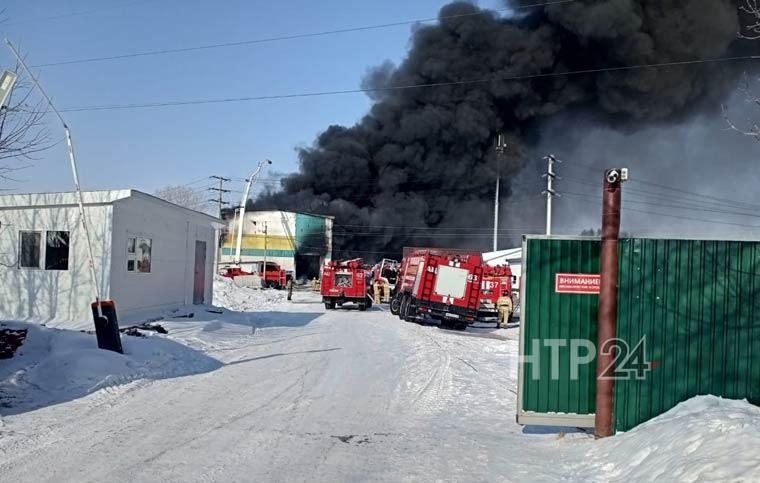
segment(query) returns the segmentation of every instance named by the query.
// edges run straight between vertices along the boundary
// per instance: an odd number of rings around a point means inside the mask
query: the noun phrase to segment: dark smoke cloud
[[[518,193],[537,194],[538,180],[515,181],[530,158],[535,157],[549,123],[562,118],[566,126],[552,125],[553,135],[584,143],[584,130],[598,125],[628,134],[657,125],[664,128],[706,112],[717,112],[721,103],[732,91],[743,65],[707,64],[535,78],[521,81],[494,81],[428,88],[384,89],[390,86],[456,82],[709,58],[738,54],[754,45],[736,40],[739,24],[735,2],[727,0],[578,0],[571,3],[521,10],[506,19],[462,1],[441,8],[439,25],[414,27],[409,55],[397,68],[388,62],[368,72],[361,86],[378,90],[369,94],[375,102],[368,114],[352,127],[332,126],[319,135],[313,146],[299,151],[300,171],[283,179],[282,191],[259,198],[254,205],[259,208],[281,208],[336,215],[337,255],[397,255],[403,245],[426,245],[484,249],[491,245],[487,228],[492,226],[492,204],[497,168],[501,178],[505,203],[502,221],[513,221],[522,199]],[[541,217],[530,217],[505,228],[502,242],[512,241],[518,232],[534,232],[544,224]],[[498,162],[492,144],[498,131],[507,134],[509,148]],[[473,16],[446,18],[468,13],[480,13]]]

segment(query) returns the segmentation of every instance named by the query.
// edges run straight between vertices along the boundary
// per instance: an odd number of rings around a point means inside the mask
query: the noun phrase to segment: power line
[[[756,60],[760,59],[760,55],[740,56],[657,63],[567,71],[504,77],[495,77],[457,81],[450,81],[414,84],[380,87],[284,94],[278,95],[267,95],[205,99],[112,105],[73,107],[61,109],[61,112],[101,111],[184,106],[194,105],[229,103],[314,97],[339,95],[374,92],[407,90],[414,89],[481,84],[491,82],[504,82],[577,75],[583,75],[595,73],[637,70],[641,69],[697,65],[701,64]]]
[[[715,220],[678,215],[655,212],[627,207],[623,207],[623,210],[652,215],[687,220],[704,223],[737,226],[753,229],[760,229],[760,225],[748,225],[745,223],[738,223]],[[580,201],[597,206],[601,205],[597,202],[592,201],[585,199],[578,199]]]
[[[724,204],[731,205],[736,208],[745,209],[760,210],[760,204],[753,203],[708,195],[693,191],[686,190],[676,187],[657,183],[649,180],[638,178],[629,180],[635,183],[649,185],[672,192],[677,192],[689,195],[700,199],[690,201],[703,202],[703,199],[710,199]],[[579,183],[601,188],[601,183],[593,183],[587,180],[581,180],[577,178],[569,177],[565,179],[574,180]],[[598,174],[601,170],[598,168],[594,168],[589,165],[579,164],[573,163],[573,166],[577,166],[594,172]],[[640,188],[627,188],[626,192],[633,190],[638,192],[647,193],[647,191]],[[659,195],[657,192],[649,191],[650,194]]]
[[[756,218],[760,218],[760,214],[743,213],[718,209],[713,209],[702,207],[695,207],[687,205],[667,204],[663,204],[662,202],[652,201],[626,200],[629,203],[651,205],[662,207],[673,208],[683,210],[718,213],[736,216],[743,216]],[[565,194],[578,197],[593,198],[591,199],[600,200],[600,197],[595,195],[566,192]]]
[[[560,4],[571,3],[577,0],[560,0],[512,7],[485,10],[469,13],[409,20],[363,26],[338,29],[316,32],[284,35],[255,39],[202,45],[169,49],[163,49],[98,57],[67,60],[35,65],[32,67],[47,67],[126,59],[131,58],[162,55],[241,46],[276,42],[281,41],[318,37],[355,32],[374,30],[406,25],[477,16],[508,11]]]
[[[638,188],[626,188],[626,193],[648,198],[652,197],[672,201],[672,200],[689,202],[695,205],[702,205],[707,207],[724,209],[727,207],[747,211],[760,210],[760,204],[753,204],[746,202],[711,196],[663,185],[657,185],[668,192],[663,192]],[[562,178],[572,183],[601,188],[601,183],[597,184],[586,180],[566,176]],[[687,193],[687,197],[681,196],[674,196],[668,193],[673,191]],[[644,180],[639,180],[640,183],[646,184],[650,182]],[[703,198],[705,198],[717,201],[708,201]]]
[[[156,0],[133,0],[135,1],[123,2],[119,4],[101,6],[101,7],[84,10],[42,18],[13,21],[3,24],[6,26],[18,25],[56,20],[101,12],[102,11],[125,7],[143,3],[153,2]],[[35,68],[40,66],[31,66]]]

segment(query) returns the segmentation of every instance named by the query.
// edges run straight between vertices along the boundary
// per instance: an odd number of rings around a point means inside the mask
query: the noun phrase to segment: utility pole
[[[224,203],[223,198],[224,193],[228,193],[232,191],[223,189],[224,182],[230,182],[232,179],[218,176],[210,176],[210,178],[219,180],[219,188],[212,187],[208,189],[211,191],[218,191],[219,195],[217,200],[211,200],[217,202],[218,202],[218,216],[221,220],[222,216],[222,211]]]
[[[546,219],[546,235],[551,235],[552,217],[552,198],[559,195],[553,190],[553,182],[556,177],[556,173],[554,171],[554,164],[562,162],[553,155],[550,154],[542,158],[548,161],[547,172],[543,175],[547,180],[547,188],[543,193],[547,196]]]
[[[70,166],[73,178],[80,220],[85,238],[90,276],[96,301],[92,305],[98,348],[123,353],[115,306],[112,301],[103,301],[101,297],[101,288],[97,277],[92,239],[89,229],[87,216],[85,211],[73,141],[69,126],[50,98],[15,47],[10,41],[6,39],[6,44],[30,78],[34,85],[43,97],[50,109],[56,116],[64,129]],[[7,90],[3,95],[0,104],[4,104],[16,79],[15,75],[11,77],[4,73],[0,90]]]
[[[507,147],[506,141],[504,135],[500,133],[498,134],[495,147],[497,168],[495,193],[494,208],[494,222],[493,245],[493,250],[494,252],[498,250],[498,232],[499,212],[500,190],[500,170],[501,158]]]
[[[622,183],[628,179],[628,168],[606,170],[604,177],[602,208],[602,235],[600,261],[600,287],[598,313],[597,354],[595,408],[595,434],[597,438],[611,436],[613,432],[613,407],[616,358],[616,342],[618,266],[618,240],[620,230]]]
[[[264,286],[267,287],[267,277],[266,279],[267,271],[267,236],[268,234],[267,223],[265,220],[263,223],[264,229],[263,227],[264,239],[264,263],[263,272]]]

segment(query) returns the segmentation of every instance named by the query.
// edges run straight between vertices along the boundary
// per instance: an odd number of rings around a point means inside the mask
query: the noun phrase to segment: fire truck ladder
[[[474,268],[473,274],[477,277],[477,284],[470,284],[470,288],[468,294],[468,302],[467,306],[471,308],[471,307],[478,308],[480,303],[479,298],[480,292],[477,288],[481,287],[482,281],[482,276],[483,270],[482,266],[479,265]]]
[[[433,276],[428,276],[428,272],[434,273],[436,268],[437,268],[438,262],[435,258],[430,258],[425,269],[425,273],[422,274],[423,278],[422,293],[422,298],[425,300],[430,300],[434,287],[434,283],[437,277]]]

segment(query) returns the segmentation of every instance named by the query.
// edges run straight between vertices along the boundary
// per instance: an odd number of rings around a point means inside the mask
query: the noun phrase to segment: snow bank
[[[253,312],[272,308],[286,300],[287,294],[286,290],[260,289],[254,289],[246,287],[240,287],[236,285],[233,279],[219,276],[215,276],[214,280],[213,301],[213,305],[235,311],[242,312]]]
[[[219,361],[158,334],[143,338],[122,336],[125,355],[97,349],[95,335],[23,323],[5,323],[10,328],[27,328],[28,332],[25,342],[16,353],[15,357],[6,361],[0,366],[0,414],[12,414],[81,397],[105,387],[123,384],[142,379],[161,379],[211,371],[221,366]]]
[[[669,411],[625,433],[593,443],[585,455],[581,458],[583,479],[597,481],[642,481],[662,480],[671,481],[755,481],[760,478],[760,459],[757,455],[757,449],[760,445],[760,408],[745,401],[730,400],[712,396],[698,396],[680,404]]]

